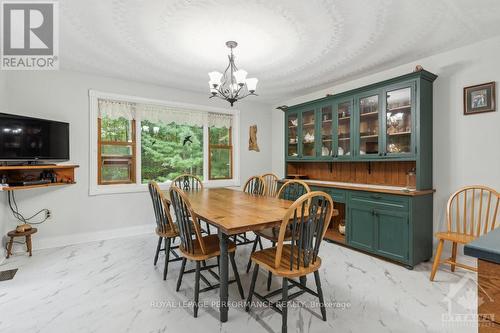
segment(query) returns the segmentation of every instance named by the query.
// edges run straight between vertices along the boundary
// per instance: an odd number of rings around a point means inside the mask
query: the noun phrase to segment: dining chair
[[[264,178],[260,176],[251,176],[246,182],[243,188],[243,192],[247,193],[251,195],[260,196],[265,196],[266,190],[266,184]],[[233,240],[238,246],[243,245],[250,244],[254,242],[253,240],[247,238],[247,233],[246,232],[234,235]]]
[[[326,192],[315,191],[303,195],[292,204],[284,215],[279,231],[277,246],[258,251],[252,253],[251,258],[255,265],[245,310],[249,312],[253,295],[273,309],[282,314],[282,333],[287,333],[287,309],[288,301],[306,292],[319,298],[322,319],[326,322],[326,313],[319,272],[321,264],[321,259],[318,255],[323,238],[331,220],[333,209],[333,201]],[[256,281],[260,267],[282,278],[282,288],[264,295],[255,292]],[[309,288],[304,283],[293,280],[304,277],[313,272],[316,284],[316,292]],[[289,244],[284,244],[285,237],[289,229],[291,229],[291,240]],[[273,303],[269,298],[278,295],[280,291],[283,298]],[[288,292],[292,287],[297,287],[301,290],[288,296]]]
[[[203,188],[203,184],[200,178],[194,175],[190,174],[183,174],[176,177],[172,180],[172,185],[176,186],[184,191],[195,191],[202,190]]]
[[[264,179],[264,180],[266,187],[265,195],[271,197],[275,197],[277,192],[278,184],[278,179],[279,179],[277,175],[273,173],[267,173],[260,176]]]
[[[430,277],[432,282],[441,263],[451,264],[451,272],[454,272],[456,266],[478,272],[476,268],[457,262],[457,248],[458,244],[463,245],[473,241],[478,237],[493,230],[498,226],[496,222],[498,214],[500,197],[498,192],[491,188],[481,185],[465,186],[452,194],[448,201],[446,214],[447,226],[447,231],[434,234],[439,241],[437,248]],[[452,243],[452,250],[451,257],[445,260],[441,261],[442,252],[445,240]]]
[[[207,270],[216,280],[220,281],[219,275],[212,271],[212,268],[219,267],[219,261],[220,254],[219,239],[217,235],[210,235],[202,236],[201,229],[198,216],[194,212],[187,196],[182,190],[175,186],[172,186],[169,191],[171,200],[177,221],[179,230],[180,242],[179,248],[182,258],[181,270],[177,282],[176,291],[179,291],[184,274],[195,272],[194,308],[193,306],[194,317],[196,318],[198,314],[199,293],[217,288],[221,285],[219,284],[213,285],[200,273]],[[235,279],[227,283],[236,282],[241,298],[244,299],[244,293],[237,269],[235,259],[236,244],[228,240],[228,253]],[[196,265],[196,269],[186,271],[185,268],[187,260],[195,261]],[[212,258],[217,258],[217,265],[207,265],[205,261]],[[200,279],[208,286],[200,291]]]
[[[246,182],[243,189],[244,192],[250,194],[258,196],[264,196],[266,192],[266,184],[264,178],[260,176],[251,176]]]
[[[303,195],[307,193],[311,192],[309,186],[304,182],[300,180],[289,180],[283,184],[279,190],[276,196],[277,198],[287,200],[294,201]],[[259,243],[261,251],[263,249],[261,240],[262,238],[266,239],[271,242],[273,248],[275,246],[278,240],[279,232],[279,227],[275,227],[273,228],[269,228],[254,232],[256,236],[254,242],[251,254],[256,251],[257,246]],[[268,274],[267,286],[267,290],[270,290],[272,279],[272,274],[270,271]],[[287,229],[284,240],[289,242],[291,238],[291,230]],[[252,261],[250,256],[247,266],[246,272],[248,273],[250,270]]]
[[[203,183],[199,177],[195,175],[189,174],[183,174],[176,177],[172,180],[171,186],[176,186],[186,192],[194,192],[199,191],[204,189]],[[210,225],[206,223],[206,229],[201,230],[209,235],[211,234]]]
[[[160,251],[165,251],[165,262],[164,266],[163,279],[166,280],[168,271],[168,266],[169,262],[178,261],[182,259],[174,250],[178,248],[178,246],[172,246],[172,244],[179,235],[177,226],[173,222],[170,212],[170,203],[161,190],[155,181],[150,181],[148,186],[152,201],[157,227],[156,225],[155,232],[159,237],[154,259],[154,264],[156,267]],[[164,239],[165,243],[163,250],[161,246]],[[174,258],[170,259],[170,254],[171,252]]]

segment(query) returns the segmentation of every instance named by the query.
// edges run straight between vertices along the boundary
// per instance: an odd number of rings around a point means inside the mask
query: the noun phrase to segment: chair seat
[[[294,264],[291,271],[290,268],[291,246],[290,244],[283,245],[283,250],[280,264],[278,268],[275,267],[275,260],[277,247],[269,248],[252,253],[251,260],[272,273],[273,275],[282,277],[293,278],[306,275],[316,271],[321,267],[321,259],[318,255],[314,263],[310,263],[308,267],[302,265],[297,268],[296,259],[298,253],[296,247],[294,250]]]
[[[174,230],[173,230],[170,228],[167,229],[163,231],[159,230],[158,226],[155,230],[156,234],[161,237],[168,238],[173,238],[179,236],[179,232],[178,227],[175,223],[174,226]]]
[[[210,235],[202,237],[205,247],[206,254],[204,254],[201,249],[198,242],[194,242],[194,251],[190,252],[186,251],[181,245],[179,248],[183,256],[188,259],[198,261],[202,260],[206,260],[220,255],[219,239],[218,235]],[[236,244],[233,242],[228,240],[228,253],[234,252],[236,249]]]
[[[453,232],[439,232],[435,234],[436,238],[446,240],[463,244],[466,244],[471,242],[475,240],[476,238],[475,236]]]
[[[269,228],[253,232],[257,235],[270,241],[277,243],[278,241],[279,231],[279,227],[275,227],[273,228]],[[291,240],[292,236],[292,232],[288,227],[285,233],[285,237],[284,240],[287,241]]]

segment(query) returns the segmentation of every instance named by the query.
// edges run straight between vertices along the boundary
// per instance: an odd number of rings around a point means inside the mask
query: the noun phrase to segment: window
[[[232,131],[231,127],[209,127],[209,179],[232,179]]]
[[[135,121],[126,119],[122,117],[115,119],[105,117],[98,119],[98,135],[99,140],[98,145],[98,161],[99,167],[98,184],[120,184],[135,183]]]
[[[142,191],[148,190],[145,185],[152,179],[160,183],[167,183],[179,175],[186,173],[197,175],[208,185],[227,186],[239,186],[238,161],[238,152],[232,148],[238,146],[238,111],[202,107],[190,105],[149,100],[135,97],[116,95],[90,91],[91,114],[95,121],[91,131],[91,173],[90,194]]]

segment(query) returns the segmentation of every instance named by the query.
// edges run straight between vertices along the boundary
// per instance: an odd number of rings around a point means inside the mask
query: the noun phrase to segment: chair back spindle
[[[174,230],[174,225],[170,211],[170,203],[161,190],[158,184],[154,181],[149,181],[148,188],[151,196],[157,227],[159,232],[164,233],[170,230]]]
[[[279,267],[281,260],[283,249],[286,230],[290,228],[292,237],[290,245],[291,252],[289,266],[291,271],[295,268],[307,267],[316,261],[321,243],[331,220],[333,209],[333,202],[330,196],[324,192],[318,191],[314,191],[303,195],[292,204],[286,213],[281,224],[278,239],[275,262],[275,267]]]
[[[183,174],[178,176],[172,180],[172,186],[175,186],[187,192],[203,190],[203,186],[202,182],[200,178],[194,175],[190,174]]]
[[[264,180],[266,187],[266,191],[265,195],[271,197],[275,197],[277,192],[278,182],[278,176],[273,173],[266,173],[261,176]]]
[[[294,201],[303,195],[307,193],[311,192],[310,188],[304,181],[298,180],[287,180],[282,186],[279,190],[277,196],[279,199],[290,200]]]
[[[244,190],[244,192],[252,195],[261,196],[265,195],[266,191],[266,185],[264,179],[260,176],[251,176],[247,181],[244,186],[243,192]]]
[[[172,204],[174,210],[179,231],[179,235],[181,240],[180,248],[181,250],[190,254],[194,254],[196,248],[201,248],[202,253],[206,253],[204,243],[201,234],[201,229],[198,218],[192,209],[186,194],[179,188],[175,186],[172,186],[169,191]]]
[[[455,192],[450,198],[447,205],[447,222],[448,232],[455,232],[461,234],[478,237],[495,229],[498,225],[497,220],[499,209],[500,195],[496,190],[482,185],[473,185],[464,187]]]

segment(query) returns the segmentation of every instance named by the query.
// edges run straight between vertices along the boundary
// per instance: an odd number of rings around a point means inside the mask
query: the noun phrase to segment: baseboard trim
[[[103,231],[91,232],[51,237],[33,237],[33,249],[35,250],[54,248],[91,242],[114,239],[139,235],[146,234],[154,234],[154,225],[149,224],[147,225],[142,225],[124,228],[104,230]]]

